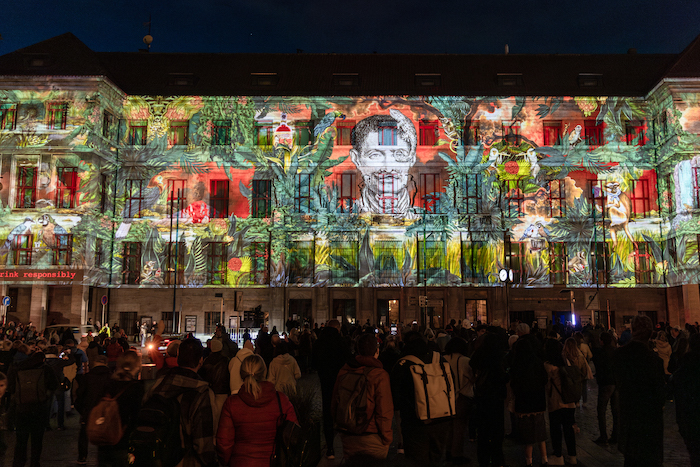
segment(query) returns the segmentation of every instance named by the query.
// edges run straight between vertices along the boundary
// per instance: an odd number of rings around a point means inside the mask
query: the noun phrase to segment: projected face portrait
[[[409,171],[416,160],[417,133],[412,122],[399,111],[391,108],[390,115],[374,115],[362,120],[353,128],[351,139],[353,148],[350,152],[351,159],[362,174],[363,182],[360,199],[358,203],[360,212],[391,215],[395,218],[414,219],[415,215],[412,210],[409,188]]]

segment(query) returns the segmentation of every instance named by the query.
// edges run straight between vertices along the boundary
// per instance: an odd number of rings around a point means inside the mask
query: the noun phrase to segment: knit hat
[[[210,341],[211,352],[214,353],[222,351],[223,347],[222,341],[218,339],[214,339]]]

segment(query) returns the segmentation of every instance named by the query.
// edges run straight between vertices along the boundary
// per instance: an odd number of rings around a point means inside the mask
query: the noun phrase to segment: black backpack
[[[566,361],[565,365],[559,368],[559,374],[561,385],[561,391],[553,385],[559,393],[563,403],[577,403],[582,395],[582,380],[583,380],[580,369]]]
[[[48,401],[49,393],[46,388],[45,373],[45,368],[43,367],[33,369],[19,370],[16,377],[16,386],[15,395],[19,410],[37,405]]]
[[[365,432],[370,422],[369,414],[367,412],[367,395],[368,375],[372,368],[364,366],[362,372],[354,372],[350,371],[337,377],[337,390],[333,404],[333,416],[336,428],[339,430],[354,434],[361,434]]]
[[[139,412],[136,427],[129,437],[129,449],[130,465],[138,467],[174,467],[183,459],[185,452],[182,441],[180,425],[181,411],[181,404],[176,397],[167,398],[156,393],[144,403]]]

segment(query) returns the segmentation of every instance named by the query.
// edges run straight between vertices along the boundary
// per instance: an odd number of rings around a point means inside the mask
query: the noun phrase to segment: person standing
[[[671,379],[676,405],[676,419],[680,433],[684,440],[690,456],[691,467],[700,467],[700,335],[692,334],[689,339],[689,353],[681,360],[679,369],[673,375]]]
[[[649,316],[639,315],[633,319],[631,329],[631,340],[614,352],[613,365],[620,401],[620,429],[618,449],[625,457],[625,467],[661,466],[663,462],[663,410],[665,381],[664,377],[663,362],[650,347],[649,342],[654,328]]]
[[[54,372],[45,362],[45,356],[43,352],[35,352],[24,360],[12,366],[8,376],[8,390],[13,396],[16,417],[15,422],[16,438],[13,463],[13,467],[21,467],[26,464],[28,443],[31,436],[31,467],[39,467],[43,444],[43,438],[50,409],[51,395],[58,389],[59,383]]]
[[[365,334],[359,337],[357,344],[358,354],[340,369],[333,392],[332,413],[337,414],[338,410],[345,411],[348,407],[338,407],[339,401],[339,389],[345,376],[349,374],[359,375],[366,374],[366,415],[368,420],[366,430],[360,434],[349,434],[341,431],[341,437],[345,459],[351,459],[357,455],[363,455],[376,459],[386,459],[393,437],[392,426],[394,409],[391,392],[391,387],[389,375],[382,367],[382,363],[378,360],[379,350],[377,339],[373,334]]]
[[[601,346],[593,349],[593,360],[596,370],[595,376],[598,387],[597,412],[598,423],[600,435],[594,442],[601,445],[606,445],[609,443],[617,443],[619,431],[619,395],[615,383],[615,377],[613,367],[613,361],[615,350],[612,336],[607,332],[602,332],[600,336]],[[606,414],[608,403],[610,404],[612,412],[613,424],[611,436],[607,437],[606,418]]]
[[[77,463],[84,466],[87,462],[88,448],[87,425],[89,414],[92,409],[99,401],[105,390],[106,385],[110,380],[112,372],[108,367],[108,358],[104,355],[99,355],[95,357],[93,369],[85,376],[84,380],[85,384],[79,386],[76,393],[75,407],[80,415],[80,429],[78,443],[78,458]]]
[[[553,451],[552,457],[548,458],[549,465],[564,465],[564,460],[562,454],[562,433],[566,444],[568,456],[567,463],[572,466],[577,464],[576,456],[575,423],[575,403],[565,403],[562,399],[562,389],[560,371],[567,363],[562,356],[563,347],[560,342],[554,339],[547,339],[545,343],[545,369],[548,373],[549,379],[546,387],[550,432]]]
[[[148,331],[148,327],[145,321],[141,323],[140,329],[141,347],[145,347],[146,345]]]

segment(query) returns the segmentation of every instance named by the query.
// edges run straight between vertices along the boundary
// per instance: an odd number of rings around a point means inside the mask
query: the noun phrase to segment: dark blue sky
[[[144,24],[152,14],[153,52],[294,52],[298,49],[314,53],[502,53],[507,42],[512,53],[624,53],[633,46],[641,53],[679,53],[700,33],[700,0],[589,0],[576,2],[569,0],[420,0],[348,0],[333,2],[317,0],[203,0],[195,1],[173,0],[3,0],[0,25],[0,55],[70,31],[95,51],[134,51],[145,46],[141,41],[148,29]]]

